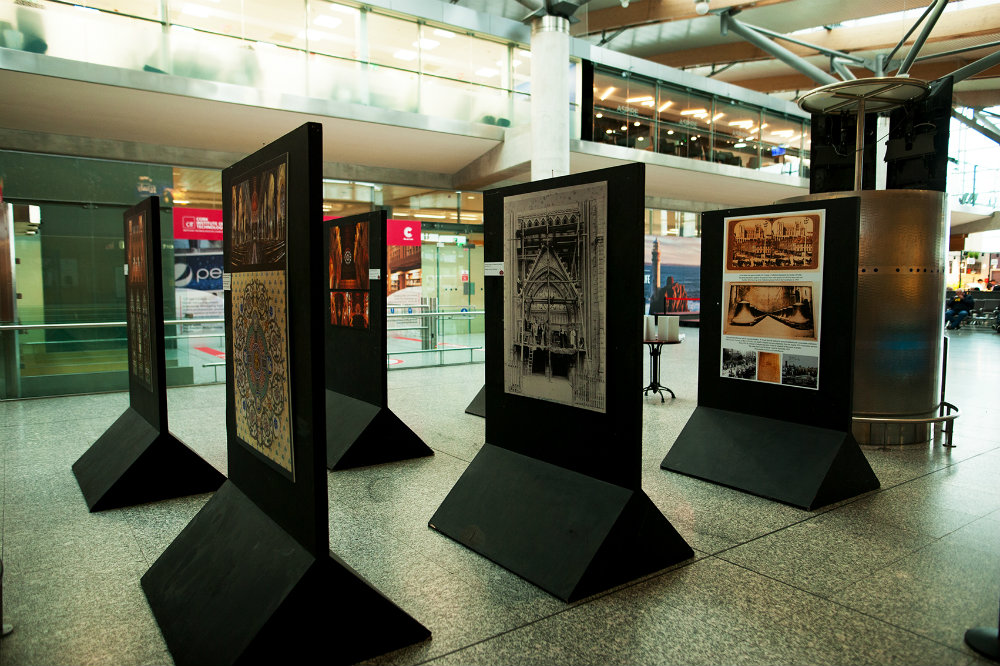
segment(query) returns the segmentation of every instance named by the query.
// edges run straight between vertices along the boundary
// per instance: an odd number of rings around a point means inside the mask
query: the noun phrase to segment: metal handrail
[[[39,324],[0,324],[0,331],[13,330],[45,330],[83,328],[126,327],[128,322],[122,321],[112,322],[90,322]],[[458,316],[477,315],[486,315],[485,311],[456,311],[442,312],[420,312],[397,314],[386,314],[387,318]],[[164,325],[225,324],[225,318],[207,318],[205,319],[180,319],[164,320]]]
[[[442,312],[423,312],[405,313],[401,314],[395,313],[386,315],[387,318],[402,318],[425,317],[452,316],[456,315],[461,316],[486,314],[485,311],[468,311],[464,312],[458,311]]]
[[[945,423],[944,431],[946,436],[946,442],[944,446],[951,448],[952,444],[954,422],[960,415],[960,410],[954,405],[943,400],[932,411],[938,411],[938,416],[922,417],[875,417],[853,416],[852,421],[856,423],[868,423],[870,430],[872,424],[928,425],[939,423]],[[947,413],[941,414],[946,409]]]
[[[126,327],[128,322],[122,321],[120,322],[90,322],[68,323],[38,324],[0,324],[0,331],[9,330],[38,330],[84,328]],[[164,320],[164,325],[183,325],[217,323],[223,323],[226,321],[221,318],[210,318],[208,319],[184,319]]]

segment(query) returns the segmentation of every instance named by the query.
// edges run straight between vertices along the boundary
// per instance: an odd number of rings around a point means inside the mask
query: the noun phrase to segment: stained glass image
[[[152,363],[150,333],[150,315],[148,263],[146,240],[146,220],[141,213],[127,220],[126,256],[128,271],[126,283],[128,346],[129,372],[148,390],[152,390]]]
[[[282,156],[233,180],[230,194],[232,211],[227,230],[230,235],[230,271],[254,269],[262,270],[285,269],[287,209],[287,156]]]
[[[329,257],[330,319],[331,325],[363,329],[369,329],[369,271],[370,263],[368,222],[346,222],[342,224],[335,224],[330,227],[329,248]]]

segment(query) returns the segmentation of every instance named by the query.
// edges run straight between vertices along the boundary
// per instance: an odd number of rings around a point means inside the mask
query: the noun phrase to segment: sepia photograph
[[[820,213],[810,213],[761,218],[727,219],[727,234],[726,271],[751,271],[812,270],[819,268]]]
[[[508,197],[504,200],[504,333],[505,355],[504,382],[505,392],[606,413],[606,284],[607,184],[600,182]]]
[[[723,335],[760,337],[778,339],[817,340],[816,329],[814,320],[812,283],[793,283],[780,285],[751,283],[726,283],[724,288],[726,308],[723,319]]]
[[[230,271],[285,269],[287,206],[287,155],[284,155],[234,179],[230,189],[231,206],[227,229],[230,239]]]
[[[722,348],[722,361],[721,376],[726,377],[744,379],[755,379],[757,367],[757,355],[756,351],[750,350],[742,350]]]
[[[771,352],[759,352],[758,357],[757,380],[764,382],[779,383],[781,378],[780,358],[780,354]]]
[[[781,384],[809,388],[818,388],[818,357],[811,355],[802,355],[786,353],[782,356]]]

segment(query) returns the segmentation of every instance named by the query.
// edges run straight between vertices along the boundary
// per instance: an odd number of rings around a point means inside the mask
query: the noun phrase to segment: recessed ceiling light
[[[603,114],[601,113],[597,113],[595,117],[599,119],[602,118],[603,118]]]
[[[616,89],[615,87],[611,86],[601,95],[599,99],[602,101],[606,100]]]
[[[650,94],[645,96],[627,98],[626,101],[628,103],[640,102],[648,100],[653,100],[653,98]]]
[[[418,54],[411,50],[401,49],[396,51],[393,55],[394,58],[405,61],[411,61],[416,59]]]
[[[455,33],[443,29],[437,28],[433,30],[433,34],[439,37],[447,39],[451,39],[455,37]]]
[[[611,129],[607,129],[606,132],[606,134],[612,134],[613,132],[613,130]]]
[[[211,8],[195,3],[186,3],[182,8],[182,13],[203,18],[209,17],[214,12]]]
[[[672,130],[668,130],[667,133],[669,135],[673,135],[674,133],[674,131]]]
[[[703,108],[698,108],[696,109],[687,109],[680,112],[680,115],[690,115],[703,114],[707,114],[707,110]]]
[[[412,46],[426,50],[431,50],[439,46],[440,42],[432,39],[426,38],[421,38],[414,42],[413,42]]]
[[[622,125],[620,129],[623,131],[627,131],[628,127],[627,125]]]
[[[658,109],[658,113],[663,111],[672,105],[674,103],[671,101],[667,101],[661,105]]]
[[[474,71],[477,76],[488,78],[493,77],[499,74],[499,70],[494,68],[485,67]]]
[[[640,122],[636,121],[634,123],[635,128],[636,127],[640,126]]]

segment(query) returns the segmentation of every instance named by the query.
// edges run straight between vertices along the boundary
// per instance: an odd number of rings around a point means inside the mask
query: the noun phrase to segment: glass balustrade
[[[126,335],[124,322],[94,322],[86,324],[21,324],[0,326],[0,353],[3,357],[4,382],[0,383],[5,392],[0,399],[8,399],[128,390]],[[399,307],[387,312],[387,367],[392,370],[426,366],[484,362],[484,313],[466,308],[452,308],[432,311],[425,306],[411,306],[406,313]],[[168,320],[165,327],[166,386],[200,385],[225,382],[225,334],[222,319]]]
[[[391,16],[375,11],[318,0],[308,0],[295,6],[282,3],[242,0],[216,0],[212,2],[127,0],[117,3],[92,3],[86,7],[56,0],[35,0],[23,3],[0,3],[0,46],[74,61],[251,87],[265,92],[373,106],[385,109],[506,127],[529,119],[525,109],[530,92],[530,53],[506,41],[458,32],[417,19]]]

